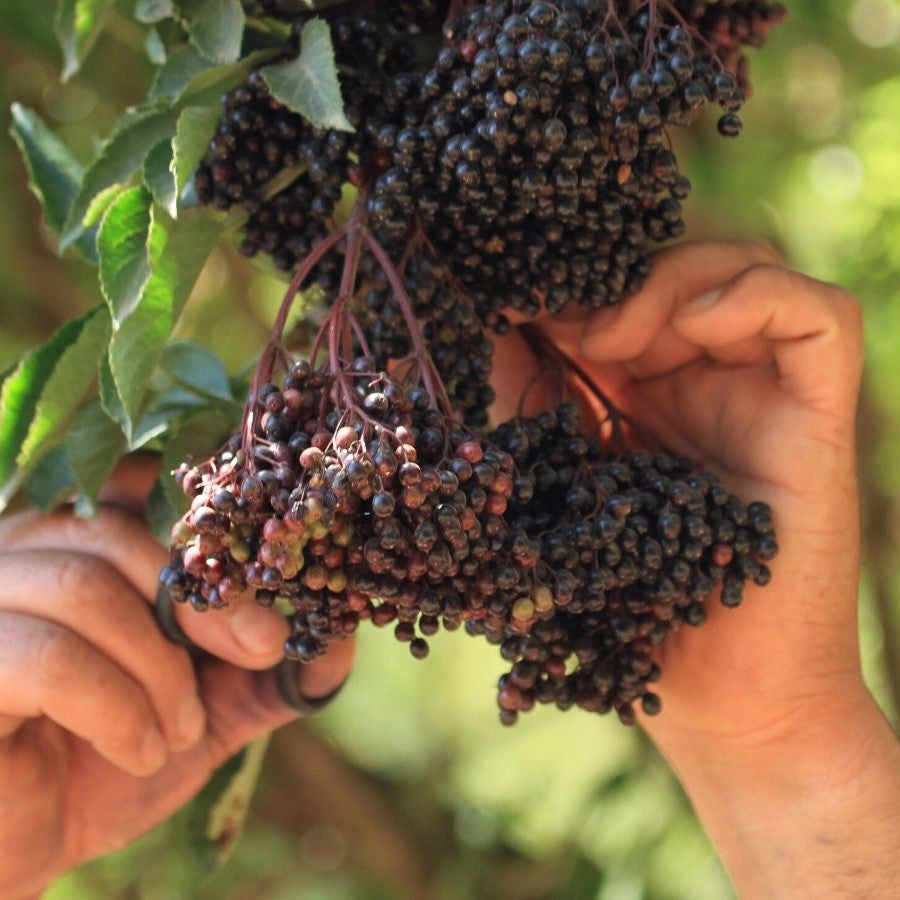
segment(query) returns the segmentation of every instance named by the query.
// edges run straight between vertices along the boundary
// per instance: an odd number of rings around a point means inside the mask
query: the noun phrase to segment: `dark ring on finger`
[[[309,716],[319,711],[331,702],[343,688],[345,682],[341,683],[335,690],[321,698],[308,698],[299,692],[299,673],[302,667],[300,663],[285,659],[270,670],[274,676],[279,697],[286,706],[304,716]],[[189,650],[198,649],[181,627],[175,615],[175,605],[167,588],[162,584],[158,590],[153,610],[156,621],[163,636],[171,642]]]
[[[346,683],[346,679],[331,692],[322,697],[316,698],[308,698],[299,691],[299,674],[303,667],[301,663],[291,660],[285,659],[273,668],[277,689],[282,700],[288,707],[304,716],[309,716],[318,712],[330,703],[341,691]]]
[[[168,590],[164,585],[160,585],[156,596],[156,600],[153,609],[156,621],[163,635],[172,643],[190,649],[196,646],[182,629],[175,616],[175,605]]]

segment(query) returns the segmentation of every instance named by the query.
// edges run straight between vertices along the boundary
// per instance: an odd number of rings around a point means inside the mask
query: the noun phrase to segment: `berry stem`
[[[423,384],[434,406],[442,407],[445,414],[452,417],[454,413],[443,383],[436,376],[431,358],[420,333],[411,302],[398,272],[384,249],[371,232],[365,231],[365,242],[381,267],[393,290],[408,330],[420,371]]]

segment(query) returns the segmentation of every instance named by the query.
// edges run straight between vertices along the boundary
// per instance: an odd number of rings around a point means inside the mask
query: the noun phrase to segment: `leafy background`
[[[498,665],[492,648],[457,639],[435,640],[428,661],[414,664],[386,632],[362,633],[358,667],[340,701],[314,722],[286,728],[273,738],[243,837],[225,868],[209,875],[209,854],[195,844],[189,809],[126,851],[86,866],[55,883],[49,898],[297,898],[448,898],[719,900],[732,895],[726,877],[672,774],[640,733],[584,714],[537,710],[510,731],[497,726],[492,687]],[[735,143],[718,140],[712,119],[679,139],[681,163],[696,185],[689,207],[690,235],[765,237],[779,245],[797,268],[851,288],[866,307],[868,364],[859,427],[867,541],[860,607],[865,676],[895,727],[900,723],[900,340],[900,6],[895,0],[789,0],[792,17],[754,62],[756,94],[747,111],[745,136]],[[130,16],[132,1],[101,4],[114,10],[84,67],[64,84],[58,79],[63,62],[45,4],[0,0],[0,99],[33,108],[84,164],[125,106],[141,101],[151,78],[154,44]],[[12,140],[0,137],[0,248],[0,372],[74,316],[84,315],[101,301],[96,272],[77,260],[77,248],[58,258],[56,238],[43,220]],[[232,379],[241,372],[265,339],[284,285],[245,263],[224,239],[214,250],[185,306],[175,337],[201,341],[221,356]],[[212,416],[228,414],[235,383],[219,370],[203,387]],[[165,393],[192,379],[177,348],[167,351]],[[103,437],[103,418],[87,412],[78,423],[90,440]],[[105,473],[82,472],[88,484]],[[89,339],[90,319],[77,339]]]

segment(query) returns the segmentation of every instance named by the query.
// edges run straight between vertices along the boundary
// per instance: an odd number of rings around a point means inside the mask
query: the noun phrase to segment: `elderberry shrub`
[[[193,181],[200,201],[223,210],[239,205],[248,213],[240,249],[249,258],[263,251],[283,270],[292,270],[333,228],[343,185],[363,186],[373,171],[387,168],[382,148],[385,129],[396,130],[416,114],[408,102],[413,88],[411,69],[414,50],[405,39],[379,28],[374,18],[348,14],[331,23],[336,60],[340,68],[346,116],[354,132],[318,128],[274,99],[259,72],[252,73],[246,83],[223,97],[223,118]],[[333,260],[317,269],[318,281],[333,286],[337,262]],[[266,192],[274,177],[287,171],[295,176],[272,197]],[[305,17],[294,21],[292,42],[296,51]]]
[[[484,623],[489,639],[502,639],[501,652],[514,666],[500,681],[498,700],[506,723],[538,703],[553,703],[564,709],[574,705],[596,712],[615,710],[626,724],[634,721],[633,703],[639,699],[646,714],[656,714],[662,705],[648,686],[661,676],[651,652],[675,628],[701,625],[707,618],[705,604],[720,587],[720,602],[727,607],[739,606],[747,580],[764,587],[772,578],[766,563],[778,553],[769,506],[760,502],[746,505],[688,459],[641,452],[614,455],[580,435],[576,407],[567,405],[530,419],[513,419],[490,434],[490,441],[513,457],[519,473],[531,476],[535,493],[525,502],[513,499],[506,514],[511,529],[540,543],[540,561],[534,574],[553,597],[553,606],[543,613],[525,607],[537,619],[527,634],[513,635],[493,621]]]
[[[610,17],[610,4],[568,0],[501,0],[470,6],[445,26],[446,45],[418,84],[424,122],[391,148],[391,178],[404,189],[375,180],[371,216],[378,222],[384,196],[386,215],[395,217],[397,204],[413,202],[430,238],[471,295],[483,321],[492,326],[505,306],[531,316],[543,305],[557,313],[572,299],[590,306],[610,305],[638,289],[649,271],[648,244],[681,236],[684,230],[681,205],[691,186],[680,173],[666,136],[667,126],[691,124],[702,107],[713,101],[724,109],[719,131],[730,136],[739,133],[744,92],[708,46],[674,21],[669,5],[661,3],[656,17],[645,8],[633,16]]]

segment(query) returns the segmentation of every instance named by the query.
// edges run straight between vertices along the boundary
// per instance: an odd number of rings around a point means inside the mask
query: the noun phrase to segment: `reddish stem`
[[[453,409],[440,378],[436,378],[430,355],[420,333],[411,302],[400,277],[388,254],[374,236],[368,230],[364,236],[366,244],[375,257],[388,280],[395,295],[409,333],[415,356],[418,361],[423,384],[433,404],[437,407],[443,407],[443,411],[450,417],[454,416]]]

